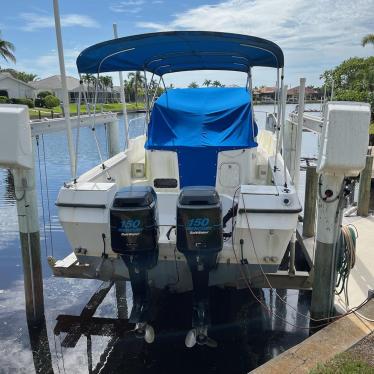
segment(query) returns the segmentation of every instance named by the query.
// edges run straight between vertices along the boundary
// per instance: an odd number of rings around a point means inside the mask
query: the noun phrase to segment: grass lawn
[[[61,114],[62,112],[61,107],[59,106],[52,109],[42,108],[37,108],[29,109],[30,117],[34,118],[39,116],[39,109],[41,112],[41,117],[50,117],[52,111],[56,114]],[[105,111],[122,112],[122,103],[109,103],[107,104],[98,104],[96,108],[97,111],[100,112],[102,107],[104,112]],[[144,103],[138,103],[138,106],[134,103],[127,103],[127,110],[134,110],[138,109],[139,110],[144,109]],[[72,115],[77,114],[77,104],[70,104],[70,112]],[[81,104],[81,113],[86,113],[86,106]],[[91,109],[92,111],[92,106]]]
[[[374,374],[374,367],[369,365],[368,363],[362,360],[354,354],[349,352],[345,352],[336,356],[331,360],[322,365],[319,365],[315,368],[310,371],[310,374]]]
[[[370,135],[374,135],[374,123],[371,123],[370,127],[369,128],[369,133]]]

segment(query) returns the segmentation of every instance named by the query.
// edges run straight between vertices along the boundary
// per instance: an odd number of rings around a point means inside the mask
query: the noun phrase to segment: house
[[[9,98],[18,98],[16,99],[25,98],[29,98],[33,99],[35,96],[35,91],[34,87],[30,84],[22,81],[15,78],[8,72],[0,72],[0,96],[5,96]]]
[[[253,96],[255,101],[267,102],[272,103],[274,102],[275,98],[276,87],[270,87],[262,86],[264,87],[256,88],[253,91]]]
[[[62,101],[63,97],[63,94],[60,75],[54,75],[31,83],[37,92],[38,93],[42,91],[50,91],[57,97]],[[69,103],[74,103],[78,101],[80,87],[80,80],[74,77],[68,76],[66,77],[69,99]],[[119,100],[121,94],[115,90],[111,90],[108,86],[107,88],[99,87],[98,92],[98,96],[97,103],[109,101]],[[93,102],[95,94],[95,88],[93,84],[89,86],[84,83],[82,88],[85,90],[87,97],[90,102]],[[84,100],[82,94],[81,100]]]
[[[319,101],[323,95],[321,95],[320,90],[310,87],[305,87],[305,100],[308,101]],[[299,94],[299,86],[296,87],[288,89],[287,94],[287,98],[288,102],[296,103],[298,102]]]

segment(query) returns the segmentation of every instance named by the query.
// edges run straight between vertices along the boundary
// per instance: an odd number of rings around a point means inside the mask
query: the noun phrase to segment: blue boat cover
[[[228,150],[240,149],[256,147],[257,144],[254,139],[257,134],[257,126],[254,122],[254,135],[252,129],[251,97],[249,92],[244,88],[192,88],[188,89],[172,89],[163,94],[154,104],[148,129],[148,137],[145,148],[149,149],[175,151],[178,155],[180,186],[203,185],[215,186],[216,178],[218,152]]]
[[[194,70],[225,70],[238,71],[247,73],[252,66],[259,66],[281,68],[284,64],[284,57],[281,48],[273,42],[264,39],[246,35],[219,32],[199,31],[171,31],[136,35],[110,40],[90,46],[80,53],[77,59],[77,66],[79,73],[95,73],[121,71],[147,71],[161,76],[167,73]]]

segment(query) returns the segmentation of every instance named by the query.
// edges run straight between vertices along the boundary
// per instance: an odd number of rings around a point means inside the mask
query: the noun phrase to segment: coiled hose
[[[358,234],[356,228],[352,225],[344,225],[341,230],[341,234],[338,241],[337,246],[338,246],[337,251],[338,253],[337,270],[336,295],[340,295],[344,290],[347,298],[347,292],[349,275],[355,264],[356,258],[356,241]]]

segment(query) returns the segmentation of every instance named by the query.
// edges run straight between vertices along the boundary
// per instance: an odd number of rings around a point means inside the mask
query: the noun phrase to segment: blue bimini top
[[[254,122],[254,135],[252,131],[251,95],[245,88],[206,88],[192,89],[172,89],[163,94],[155,103],[151,114],[151,118],[148,130],[148,137],[145,147],[146,149],[175,151],[178,155],[180,187],[202,185],[215,186],[216,178],[218,152],[222,151],[256,147],[257,144],[254,139],[257,134],[257,126]]]

